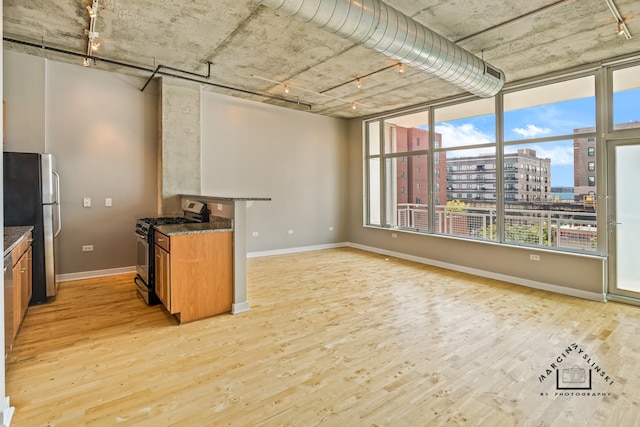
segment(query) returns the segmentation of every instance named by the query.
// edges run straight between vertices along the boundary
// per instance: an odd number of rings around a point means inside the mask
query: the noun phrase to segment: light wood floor
[[[228,425],[359,426],[640,426],[640,307],[585,301],[345,248],[248,260],[248,293],[252,311],[238,315],[222,315],[182,326],[158,306],[147,307],[137,298],[131,275],[62,283],[56,302],[30,308],[7,364],[7,393],[16,409],[12,426],[79,426],[83,425],[190,426]],[[539,378],[574,343],[610,376],[611,385],[594,371],[591,393],[603,393],[607,396],[557,396],[555,373],[540,383]],[[590,367],[577,348],[559,367]]]

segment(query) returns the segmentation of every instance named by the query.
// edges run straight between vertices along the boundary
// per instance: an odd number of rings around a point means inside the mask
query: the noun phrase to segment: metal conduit
[[[101,57],[93,56],[89,57],[84,54],[31,42],[23,41],[6,37],[3,37],[3,41],[16,44],[40,49],[66,55],[89,59],[140,71],[152,73],[151,77],[147,81],[141,90],[144,91],[153,77],[157,74],[206,85],[218,88],[257,96],[305,107],[311,111],[313,105],[298,101],[258,92],[220,84],[208,81],[192,78],[177,74],[160,71],[161,68],[165,68],[179,72],[203,78],[209,78],[210,74],[210,62],[206,61],[209,67],[209,71],[207,76],[202,75],[188,71],[162,65],[158,65],[155,70],[145,67]]]
[[[497,94],[505,84],[504,73],[461,47],[379,0],[256,0],[257,2],[288,15],[310,23],[317,27],[340,36],[354,43],[359,44],[383,54],[393,59],[440,78],[480,97],[491,97]]]

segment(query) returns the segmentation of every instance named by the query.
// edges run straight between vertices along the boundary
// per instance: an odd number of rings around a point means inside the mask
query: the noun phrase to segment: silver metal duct
[[[402,63],[436,76],[480,97],[490,97],[496,95],[502,88],[505,82],[504,73],[476,56],[379,0],[256,0],[256,1],[290,16],[298,18],[353,42],[374,50]]]

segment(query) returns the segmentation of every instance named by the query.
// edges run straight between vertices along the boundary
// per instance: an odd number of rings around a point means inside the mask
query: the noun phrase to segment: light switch
[[[105,198],[105,206],[107,207],[111,207],[112,205],[112,198]]]
[[[91,198],[83,198],[83,207],[87,208],[90,207],[91,207]]]

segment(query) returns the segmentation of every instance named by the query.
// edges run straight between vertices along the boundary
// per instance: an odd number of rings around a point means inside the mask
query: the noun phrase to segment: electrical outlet
[[[112,205],[112,198],[105,198],[105,206],[107,207],[111,207]]]
[[[218,211],[222,211],[223,209],[222,204],[220,203],[217,204],[217,209]]]
[[[391,236],[393,238],[397,238],[398,237],[397,233],[392,233]]]
[[[85,252],[89,252],[93,251],[93,245],[83,245],[82,247],[82,251]]]
[[[257,237],[259,236],[259,232],[255,231],[253,232],[252,233],[252,237]]]
[[[83,207],[87,208],[90,207],[91,207],[91,198],[85,197],[87,198],[83,198]]]
[[[530,260],[535,261],[540,261],[540,255],[530,254]]]
[[[288,234],[291,235],[295,232],[291,229],[289,231],[288,229]]]
[[[334,227],[330,226],[329,229],[329,231],[333,231],[334,229]]]

